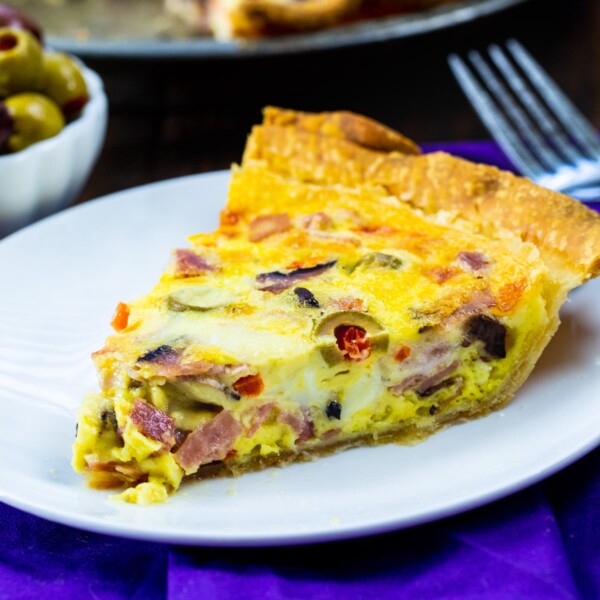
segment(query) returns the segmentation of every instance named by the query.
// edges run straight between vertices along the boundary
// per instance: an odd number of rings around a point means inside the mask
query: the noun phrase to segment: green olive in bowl
[[[89,99],[89,94],[86,83],[79,65],[75,59],[66,54],[58,52],[45,52],[43,56],[43,74],[41,91],[55,102],[61,109],[67,120],[76,117]]]
[[[15,124],[6,107],[6,99],[0,102],[0,237],[10,233],[27,224],[65,208],[78,196],[87,181],[100,152],[106,131],[108,111],[108,103],[100,77],[82,63],[81,67],[89,90],[90,99],[77,119],[70,122],[55,136],[31,145],[18,152],[9,152],[7,147],[2,148],[2,140],[12,137]],[[59,122],[63,117],[55,104],[55,116],[57,110]]]
[[[64,117],[59,107],[52,100],[41,94],[28,92],[11,96],[3,102],[3,108],[11,122],[11,131],[5,144],[9,152],[18,152],[38,142],[55,136],[65,127]]]
[[[42,76],[42,49],[37,39],[28,31],[10,28],[0,28],[0,98],[26,91],[39,89]]]

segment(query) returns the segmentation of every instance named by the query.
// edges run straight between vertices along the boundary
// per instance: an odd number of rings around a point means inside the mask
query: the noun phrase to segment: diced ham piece
[[[414,389],[424,380],[425,376],[421,373],[414,373],[393,386],[389,387],[389,391],[393,394],[397,396],[401,396],[406,391]]]
[[[92,488],[97,489],[104,490],[121,488],[125,482],[131,483],[131,479],[116,471],[116,464],[111,462],[107,463],[103,463],[93,459],[86,458],[87,464],[85,468],[89,475],[88,483]]]
[[[458,368],[460,364],[457,359],[451,363],[443,367],[432,374],[422,373],[416,373],[409,376],[399,383],[389,388],[392,393],[397,396],[401,396],[404,392],[415,389],[420,394],[425,395],[427,391],[443,381]]]
[[[258,242],[275,234],[283,232],[287,230],[291,227],[291,222],[289,216],[286,214],[272,214],[257,217],[249,223],[248,230],[248,239],[252,242]]]
[[[447,365],[452,362],[451,354],[454,348],[450,345],[445,343],[440,343],[433,345],[424,345],[413,348],[405,359],[403,364],[407,370],[407,374],[405,378],[389,389],[395,394],[400,395],[410,389],[414,389],[431,376],[436,374],[445,370]]]
[[[488,290],[483,290],[479,291],[475,291],[467,301],[451,314],[444,319],[440,324],[443,328],[465,320],[469,317],[485,312],[485,309],[496,306],[497,301],[493,294]]]
[[[480,252],[472,251],[465,251],[458,253],[457,258],[460,263],[468,268],[471,272],[478,272],[484,269],[488,265],[490,264],[490,259]]]
[[[419,383],[416,389],[419,394],[425,395],[427,391],[444,381],[450,375],[459,367],[460,363],[457,359],[444,368],[430,376],[426,377]]]
[[[255,277],[258,284],[258,289],[264,291],[269,291],[273,293],[279,293],[293,286],[298,282],[321,274],[335,265],[336,261],[329,262],[305,268],[300,268],[287,273],[278,271],[260,274]]]
[[[199,466],[226,458],[233,444],[242,431],[242,426],[228,411],[223,410],[210,421],[191,432],[175,454],[176,459],[180,466],[187,472],[193,471]]]
[[[175,269],[177,277],[193,277],[201,275],[207,272],[215,271],[215,267],[211,265],[202,257],[188,249],[177,249],[175,252]]]
[[[138,430],[144,435],[154,440],[161,442],[169,449],[175,444],[175,420],[157,408],[139,399],[134,400],[134,405],[130,415],[131,420]]]
[[[356,247],[361,246],[362,242],[359,236],[352,234],[344,233],[333,231],[328,231],[314,230],[310,230],[311,236],[323,241],[338,244],[350,244]]]
[[[325,213],[321,212],[316,212],[303,217],[301,222],[303,227],[310,230],[316,230],[323,231],[329,229],[333,225],[333,221],[331,217]]]
[[[140,469],[138,466],[129,464],[115,464],[115,471],[122,474],[127,478],[133,481],[142,479],[144,477],[144,473]]]
[[[325,432],[321,435],[321,440],[326,441],[328,441],[336,437],[341,433],[341,429],[339,428],[334,428],[336,429],[332,429]]]
[[[258,430],[269,418],[273,409],[278,405],[273,402],[268,402],[270,403],[263,404],[256,408],[252,417],[251,424],[246,433],[246,437],[252,437]]]
[[[365,309],[364,303],[362,299],[358,298],[348,297],[343,297],[341,298],[336,298],[332,299],[329,303],[329,308],[339,311],[345,311],[349,310],[358,311],[364,311]]]
[[[288,411],[282,410],[277,418],[279,422],[289,425],[297,434],[296,443],[302,443],[314,436],[314,429],[312,421],[306,411],[302,411],[302,415],[297,415]]]
[[[221,365],[203,361],[197,361],[186,363],[181,363],[181,351],[173,348],[167,345],[162,345],[145,353],[137,359],[136,363],[151,363],[153,372],[158,376],[170,379],[178,377],[198,377],[208,375],[213,376],[227,374],[233,376],[243,376],[247,374],[248,370],[248,366],[243,364],[235,365]],[[130,373],[135,379],[135,372]]]
[[[107,471],[107,472],[115,470],[115,463],[111,462],[103,462],[98,460],[96,455],[89,455],[85,457],[86,464],[85,468],[86,470],[96,472]]]
[[[441,285],[456,276],[461,271],[455,268],[442,265],[438,265],[433,267],[432,267],[426,271],[426,275],[432,279],[437,283]]]
[[[167,369],[168,377],[197,377],[201,375],[234,375],[237,373],[241,374],[247,372],[248,368],[246,365],[218,365],[200,360],[180,365],[176,368],[171,369]]]
[[[218,375],[226,372],[225,366],[202,361],[183,364],[179,363],[162,363],[154,365],[154,371],[156,375],[170,379],[181,377],[196,377],[206,375]]]

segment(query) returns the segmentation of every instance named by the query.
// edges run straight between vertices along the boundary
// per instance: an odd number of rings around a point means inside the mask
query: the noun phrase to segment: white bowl
[[[0,156],[0,237],[40,218],[67,207],[83,188],[97,159],[105,137],[108,113],[108,104],[101,79],[94,71],[82,66],[90,97],[80,116],[54,137],[35,144],[20,152]]]

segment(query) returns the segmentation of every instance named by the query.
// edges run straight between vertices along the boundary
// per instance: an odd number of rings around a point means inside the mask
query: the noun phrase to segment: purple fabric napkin
[[[0,504],[0,600],[37,598],[154,599],[292,600],[297,599],[335,600],[342,598],[367,600],[427,598],[458,599],[600,599],[600,450],[596,450],[559,474],[520,493],[469,513],[412,529],[362,539],[318,545],[271,549],[228,549],[188,548],[132,541],[90,533],[58,525]],[[510,164],[493,143],[483,142],[427,145],[426,150],[443,149],[470,159],[510,168]]]

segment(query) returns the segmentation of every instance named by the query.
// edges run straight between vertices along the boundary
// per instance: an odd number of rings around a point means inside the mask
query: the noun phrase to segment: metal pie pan
[[[13,4],[35,16],[45,27],[49,44],[57,49],[92,58],[201,59],[251,57],[301,53],[373,43],[414,36],[454,26],[487,16],[521,3],[526,0],[465,0],[416,13],[360,22],[320,31],[249,41],[221,41],[206,37],[189,37],[169,20],[161,17],[162,0],[129,0],[124,4],[119,0],[88,0],[58,4],[40,0],[13,0]]]

